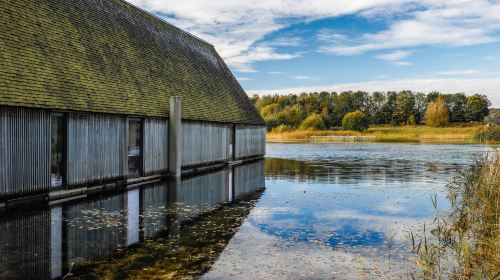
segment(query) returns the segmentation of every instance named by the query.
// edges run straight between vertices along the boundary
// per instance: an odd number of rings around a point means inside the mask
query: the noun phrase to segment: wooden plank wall
[[[144,124],[144,171],[147,175],[164,171],[167,171],[168,165],[168,119],[145,119]]]
[[[236,159],[240,159],[253,156],[261,156],[265,155],[265,143],[266,131],[265,127],[260,126],[244,125],[236,125],[236,149],[235,153]]]
[[[183,121],[182,124],[182,149],[181,154],[183,167],[202,164],[219,161],[229,161],[229,156],[230,126],[231,125],[205,122]]]
[[[126,121],[123,117],[114,115],[71,113],[68,117],[68,146],[67,181],[69,185],[79,184],[98,181],[120,177],[124,177],[123,167],[124,163],[126,139],[125,138]]]
[[[0,199],[3,197],[20,197],[35,193],[44,192],[48,192],[50,188],[50,115],[47,111],[20,108],[0,107]]]

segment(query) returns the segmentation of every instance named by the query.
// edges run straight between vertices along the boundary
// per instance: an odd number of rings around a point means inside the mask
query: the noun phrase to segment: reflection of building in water
[[[265,161],[258,161],[250,164],[235,166],[234,169],[234,192],[233,194],[236,199],[247,193],[255,190],[264,185],[265,177],[264,171]]]
[[[224,204],[246,194],[251,194],[264,189],[264,162],[262,161],[237,166],[199,175],[167,182],[160,182],[119,193],[63,204],[47,209],[13,215],[8,212],[0,216],[0,278],[11,278],[16,279],[36,278],[49,279],[63,276],[70,270],[71,262],[75,264],[74,269],[78,269],[80,265],[110,256],[118,248],[133,244],[144,240],[179,232],[179,228],[185,220],[195,221],[198,216],[207,215]],[[229,182],[234,179],[234,184]]]

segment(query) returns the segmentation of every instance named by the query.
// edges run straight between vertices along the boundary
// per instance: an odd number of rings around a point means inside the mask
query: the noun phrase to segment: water
[[[485,145],[433,145],[345,143],[331,144],[268,144],[266,160],[184,179],[176,182],[162,182],[127,191],[20,213],[0,213],[0,278],[55,278],[70,274],[85,279],[139,277],[201,277],[205,279],[314,279],[405,278],[411,270],[408,233],[432,221],[435,213],[430,197],[437,196],[439,208],[446,209],[448,205],[443,188],[459,169],[470,164],[473,157],[484,154],[488,149]]]

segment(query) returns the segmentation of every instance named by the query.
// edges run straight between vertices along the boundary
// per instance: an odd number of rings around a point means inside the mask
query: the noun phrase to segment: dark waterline
[[[351,143],[309,143],[305,144],[268,144],[265,166],[263,161],[184,179],[180,182],[163,182],[122,193],[111,194],[31,212],[0,214],[0,279],[60,278],[69,272],[83,279],[167,276],[172,277],[202,277],[207,279],[234,278],[254,279],[285,278],[386,278],[391,275],[404,277],[408,270],[408,242],[406,233],[432,219],[434,212],[430,197],[436,193],[440,208],[446,209],[447,203],[442,187],[452,179],[457,170],[471,162],[472,157],[484,154],[489,148],[483,145],[430,145]]]

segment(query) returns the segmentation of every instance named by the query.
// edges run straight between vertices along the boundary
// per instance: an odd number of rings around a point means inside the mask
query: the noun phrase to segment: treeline
[[[409,91],[391,92],[375,92],[371,94],[363,91],[347,91],[339,93],[335,92],[305,93],[298,95],[291,94],[287,95],[268,95],[262,96],[254,95],[251,99],[265,120],[268,130],[317,129],[327,129],[340,126],[345,115],[352,112],[362,112],[370,124],[412,125],[425,123],[425,112],[430,104],[439,100],[445,104],[445,113],[449,122],[481,122],[488,113],[490,102],[486,96],[477,94],[468,96],[463,93],[445,94],[434,92],[427,94]]]

